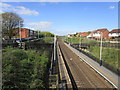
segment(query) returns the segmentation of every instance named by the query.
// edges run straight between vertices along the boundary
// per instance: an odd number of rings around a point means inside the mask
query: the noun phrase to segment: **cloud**
[[[33,15],[38,16],[39,14],[40,13],[34,10],[31,10],[22,6],[18,6],[14,9],[12,10],[15,11],[17,13],[24,15]]]
[[[108,8],[113,9],[115,8],[115,6],[111,6]]]
[[[4,3],[0,3],[0,7],[11,7],[11,5]]]
[[[47,31],[50,30],[53,24],[53,22],[49,22],[45,21],[47,22],[43,21],[45,22],[30,22],[25,24],[32,28],[43,31]]]
[[[23,6],[13,6],[9,4],[4,3],[0,3],[0,7],[2,7],[2,11],[5,12],[13,12],[23,15],[33,15],[37,16],[41,14],[40,13],[34,10],[31,10]]]

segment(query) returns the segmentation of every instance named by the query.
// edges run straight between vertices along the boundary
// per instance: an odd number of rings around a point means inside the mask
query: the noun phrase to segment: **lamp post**
[[[81,46],[81,33],[80,36],[80,40],[79,43],[80,41],[79,49]]]
[[[54,35],[54,62],[56,62],[56,35]]]
[[[102,66],[102,43],[103,33],[101,31],[100,36],[101,40],[100,47],[100,66]]]
[[[21,37],[22,39],[21,34],[22,33],[21,30],[20,22],[24,21],[23,20],[19,20],[19,32],[20,38],[19,36],[20,39],[20,43],[21,41]]]

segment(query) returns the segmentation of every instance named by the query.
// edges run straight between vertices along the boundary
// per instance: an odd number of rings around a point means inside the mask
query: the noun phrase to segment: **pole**
[[[81,34],[80,36],[80,49],[81,47]]]
[[[54,35],[54,63],[56,60],[56,35]]]
[[[102,41],[103,33],[101,31],[101,37],[100,35],[101,39],[100,48],[100,67],[102,64]]]
[[[78,49],[80,49],[80,37],[77,38],[79,38]]]
[[[21,41],[21,32],[20,21],[19,22],[19,29],[20,39],[20,43]]]

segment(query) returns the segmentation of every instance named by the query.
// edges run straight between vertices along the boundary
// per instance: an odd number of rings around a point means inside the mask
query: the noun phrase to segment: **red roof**
[[[78,33],[83,37],[90,35],[88,34],[90,33],[85,32],[81,33],[83,32]]]
[[[108,29],[98,29],[94,31],[93,32],[93,33],[102,32],[106,31]]]
[[[113,30],[108,33],[120,33],[120,29],[113,29]]]

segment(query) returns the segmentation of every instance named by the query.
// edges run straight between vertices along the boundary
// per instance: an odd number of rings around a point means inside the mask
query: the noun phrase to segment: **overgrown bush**
[[[11,89],[9,88],[29,88],[27,89],[33,88],[35,89],[40,88],[38,89],[42,88],[45,88],[45,79],[47,67],[48,61],[49,60],[47,54],[48,56],[48,52],[44,51],[42,52],[34,50],[30,50],[24,51],[26,50],[14,49],[9,47],[3,50],[3,54],[2,59],[3,63],[2,68],[3,66],[3,89],[7,88]]]

